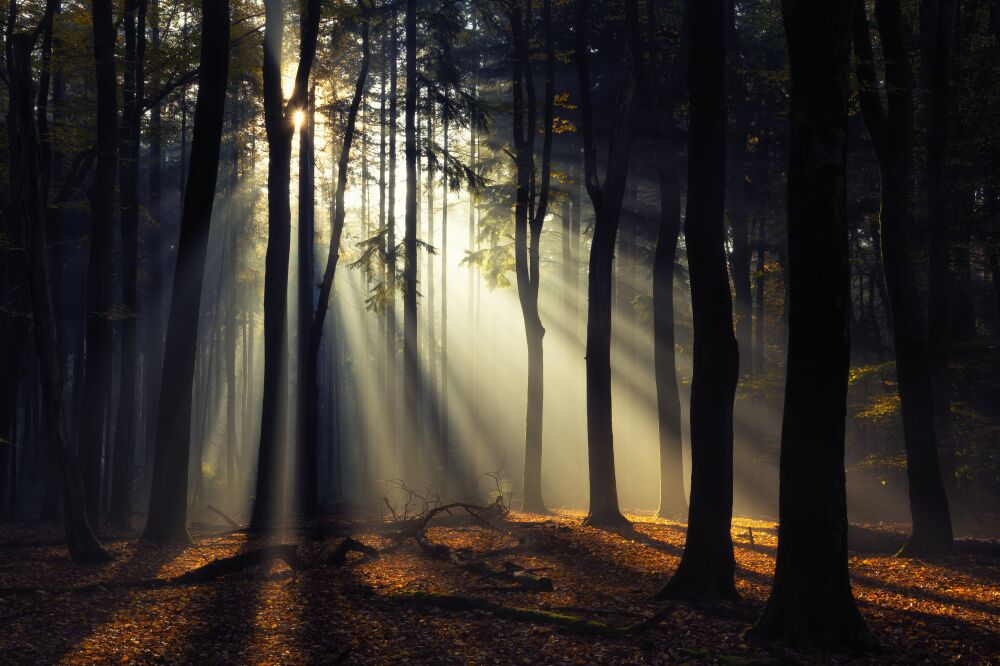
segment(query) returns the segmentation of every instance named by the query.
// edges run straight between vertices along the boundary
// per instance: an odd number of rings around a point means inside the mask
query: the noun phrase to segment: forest
[[[1000,664],[1000,73],[1000,0],[2,0],[0,190],[0,661],[11,664],[252,664],[931,663]]]

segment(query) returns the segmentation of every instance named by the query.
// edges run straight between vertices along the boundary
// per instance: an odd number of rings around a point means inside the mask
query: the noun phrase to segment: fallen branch
[[[649,618],[635,623],[619,627],[602,622],[554,612],[498,604],[485,599],[421,591],[414,591],[395,594],[396,600],[453,611],[476,611],[485,612],[499,618],[532,623],[557,626],[582,635],[607,637],[614,638],[643,633],[663,622],[672,612],[672,607],[665,607]]]
[[[220,517],[231,527],[234,529],[242,529],[244,526],[239,523],[225,512],[209,503],[206,508]]]

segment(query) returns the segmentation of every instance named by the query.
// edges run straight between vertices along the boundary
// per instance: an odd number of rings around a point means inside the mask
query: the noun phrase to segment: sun
[[[305,114],[302,109],[298,109],[294,111],[293,118],[294,125],[296,129],[300,129],[305,119]]]

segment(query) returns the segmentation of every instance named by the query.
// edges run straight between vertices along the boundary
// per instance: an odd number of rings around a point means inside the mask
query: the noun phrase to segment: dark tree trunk
[[[144,392],[146,413],[145,426],[145,444],[142,492],[148,494],[152,478],[153,457],[163,365],[163,334],[164,288],[162,238],[160,231],[162,190],[162,120],[161,107],[158,103],[150,110],[149,131],[149,201],[148,212],[155,223],[150,226],[146,242],[148,247],[147,254],[151,263],[144,315],[147,322],[145,346],[144,373],[145,387]],[[151,43],[154,58],[158,56],[160,44],[159,0],[149,0],[151,5]],[[155,89],[159,87],[161,81],[157,73],[151,75],[151,86]]]
[[[597,150],[594,137],[594,113],[588,52],[588,21],[590,0],[579,0],[576,17],[576,57],[580,90],[586,187],[595,212],[594,231],[589,267],[587,340],[586,351],[588,457],[590,484],[590,506],[586,524],[603,527],[619,527],[629,524],[619,511],[614,459],[611,391],[612,277],[613,259],[633,138],[634,104],[636,83],[633,69],[629,67],[626,80],[619,90],[614,111],[604,184],[599,183],[597,171]]]
[[[951,78],[952,58],[951,49],[958,0],[922,0],[921,18],[924,104],[926,119],[926,177],[928,230],[928,335],[931,358],[935,431],[938,446],[943,452],[952,449],[954,436],[950,409],[952,394],[949,366],[950,320],[957,315],[951,299],[951,279],[949,261],[952,255],[950,232],[951,179],[952,170],[948,168],[949,126],[949,111],[951,107]]]
[[[315,184],[314,171],[314,98],[309,98],[307,120],[300,125],[299,161],[298,280],[298,382],[296,416],[297,420],[296,435],[295,511],[302,516],[313,516],[318,506],[318,478],[316,472],[319,443],[318,412],[318,381],[314,391],[309,379],[318,375],[318,359],[303,351],[310,348],[309,339],[313,316],[315,287],[314,280],[314,237]],[[315,397],[315,404],[311,407],[306,403]],[[311,416],[313,425],[306,422]],[[310,371],[310,363],[316,364]]]
[[[319,402],[319,354],[327,312],[329,308],[339,257],[346,212],[344,199],[347,182],[351,147],[354,137],[358,112],[366,85],[370,61],[369,24],[366,16],[361,25],[362,48],[363,56],[345,127],[342,147],[337,172],[337,185],[335,197],[335,207],[328,256],[319,290],[319,295],[315,310],[315,314],[310,322],[305,377],[306,405],[306,441],[311,469],[315,469],[319,444],[320,421]],[[341,401],[341,394],[337,392],[336,401]]]
[[[755,324],[755,331],[753,373],[755,377],[763,377],[765,357],[764,349],[765,311],[766,225],[766,218],[762,214],[758,220],[758,233],[756,257],[754,295],[756,315]]]
[[[190,541],[186,526],[188,474],[193,388],[202,286],[219,163],[228,73],[230,17],[228,0],[203,0],[199,85],[195,112],[191,167],[185,194],[166,336],[163,373],[157,424],[149,510],[142,539],[157,543],[186,543]]]
[[[740,47],[735,0],[727,0],[728,13],[727,30],[729,37],[727,46],[729,95],[734,120],[727,143],[728,152],[727,161],[728,173],[727,210],[732,238],[732,252],[730,258],[735,306],[735,323],[740,363],[739,375],[751,374],[752,350],[752,305],[751,300],[749,218],[751,199],[746,160],[747,137],[750,130],[746,83]]]
[[[882,261],[891,315],[906,452],[913,533],[902,552],[916,555],[950,551],[952,543],[952,530],[947,498],[942,480],[936,445],[931,370],[922,304],[913,263],[914,245],[911,236],[914,220],[912,203],[914,128],[913,87],[907,52],[906,32],[899,0],[877,0],[875,7],[886,64],[887,116],[877,91],[873,51],[863,2],[856,3],[853,30],[862,113],[878,159],[881,173],[881,207],[880,212]]]
[[[418,396],[419,366],[417,324],[417,169],[416,105],[418,92],[416,58],[416,0],[406,0],[405,23],[406,92],[404,114],[404,131],[406,172],[403,287],[404,364],[403,371],[404,399],[404,431],[409,434],[403,445],[403,478],[412,481],[417,477],[417,462],[422,449],[422,421],[419,414]]]
[[[701,42],[690,54],[688,81],[691,113],[687,209],[685,231],[692,300],[693,326],[693,373],[690,416],[692,469],[691,490],[687,537],[679,569],[657,596],[714,599],[738,598],[734,578],[735,565],[731,535],[733,484],[733,406],[739,370],[739,352],[733,332],[732,299],[726,260],[724,220],[726,165],[725,63],[726,0],[711,0],[690,5],[690,30]]]
[[[397,268],[396,255],[396,182],[398,103],[398,16],[395,8],[391,16],[389,86],[388,188],[386,245],[386,350],[386,394],[387,440],[392,451],[397,452],[397,379],[396,375],[397,359],[397,343],[396,336],[397,324],[396,301]]]
[[[791,66],[791,141],[788,171],[788,229],[790,273],[789,341],[781,448],[778,551],[774,583],[767,605],[752,631],[758,637],[782,641],[792,646],[837,650],[867,649],[875,644],[853,599],[848,571],[847,520],[844,461],[845,414],[850,351],[848,320],[850,275],[846,202],[846,174],[851,4],[832,0],[785,0],[782,5]]]
[[[645,41],[640,31],[637,0],[629,0],[626,6],[640,89],[647,106],[658,118],[656,142],[660,213],[659,226],[653,261],[653,301],[654,375],[656,386],[660,476],[658,518],[680,518],[687,508],[683,479],[683,470],[680,396],[677,383],[674,317],[674,281],[679,232],[681,224],[680,201],[680,180],[676,164],[679,159],[676,142],[677,127],[674,118],[675,109],[686,82],[690,38],[686,13],[682,20],[681,42],[675,59],[666,75],[656,76],[654,72],[662,70],[663,64],[657,60],[657,18],[654,3],[647,3]]]
[[[99,520],[105,432],[110,420],[106,412],[110,411],[112,344],[111,294],[114,273],[112,257],[115,201],[115,179],[117,164],[117,119],[116,114],[115,31],[112,3],[108,0],[92,0],[93,47],[96,71],[97,125],[97,160],[91,194],[90,262],[88,268],[85,383],[80,452],[89,521],[97,529]]]
[[[251,524],[262,527],[279,518],[283,509],[285,481],[285,450],[283,445],[287,429],[287,295],[291,229],[290,196],[290,164],[295,112],[304,110],[310,72],[315,55],[321,4],[318,0],[309,0],[305,9],[307,19],[301,23],[300,52],[292,96],[284,106],[281,82],[281,61],[283,18],[283,0],[266,0],[263,69],[265,128],[268,140],[268,240],[265,261],[264,309],[264,376],[257,481]]]
[[[555,54],[551,26],[551,0],[544,0],[543,13],[546,65],[541,182],[536,196],[534,149],[535,144],[537,104],[529,56],[530,27],[533,14],[530,1],[525,7],[519,0],[511,11],[512,51],[513,130],[517,171],[514,250],[517,288],[525,328],[528,356],[523,510],[531,512],[545,512],[541,480],[543,420],[543,339],[545,331],[539,315],[538,300],[540,281],[540,239],[549,199],[554,105],[554,72]]]
[[[35,345],[39,358],[43,400],[51,452],[60,471],[64,501],[64,523],[69,554],[74,561],[82,563],[100,563],[109,561],[111,557],[98,542],[88,521],[85,491],[75,450],[70,443],[63,398],[62,372],[59,359],[58,331],[52,299],[48,265],[48,253],[45,208],[41,180],[38,135],[33,109],[31,58],[34,42],[32,35],[22,33],[15,36],[11,50],[13,58],[10,68],[9,92],[12,105],[17,105],[13,116],[16,121],[17,149],[12,151],[18,158],[17,168],[20,172],[18,196],[28,234],[28,283],[32,310]]]
[[[144,71],[143,63],[145,38],[145,0],[126,0],[124,21],[125,53],[119,175],[121,230],[123,257],[122,265],[125,318],[122,325],[122,342],[119,401],[113,460],[110,521],[116,528],[130,530],[132,503],[131,487],[136,435],[138,386],[137,295],[139,140]]]

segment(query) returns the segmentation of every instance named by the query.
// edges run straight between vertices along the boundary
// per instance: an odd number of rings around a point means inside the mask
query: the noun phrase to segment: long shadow
[[[852,571],[851,578],[853,583],[860,583],[873,588],[893,592],[905,597],[961,607],[973,611],[1000,616],[1000,605],[993,605],[966,599],[958,598],[939,593],[926,590],[916,587],[899,585],[861,574]]]
[[[228,576],[208,585],[199,586],[194,593],[201,596],[196,615],[189,619],[192,628],[183,639],[183,645],[173,646],[169,659],[175,663],[195,664],[209,661],[223,663],[249,663],[252,657],[247,653],[252,646],[257,627],[255,620],[262,597],[263,586],[268,582],[258,573],[250,571]],[[236,554],[240,554],[261,545],[245,540]]]
[[[34,595],[7,598],[0,606],[0,623],[9,628],[3,638],[4,663],[40,663],[59,661],[79,650],[89,637],[95,635],[127,608],[133,598],[133,591],[109,588],[105,590],[96,589],[81,596],[73,594]],[[116,559],[111,563],[97,567],[72,566],[69,581],[63,580],[58,587],[43,583],[42,587],[57,587],[63,589],[104,580],[111,582],[127,578],[145,578],[153,576],[163,565],[177,556],[178,549],[158,549],[134,543],[104,542],[115,551]],[[46,566],[39,561],[55,559],[62,563],[65,556],[62,552],[43,551],[40,557],[29,559],[33,567]],[[24,639],[17,638],[20,632],[27,632]],[[16,622],[9,622],[9,618],[16,618]]]

